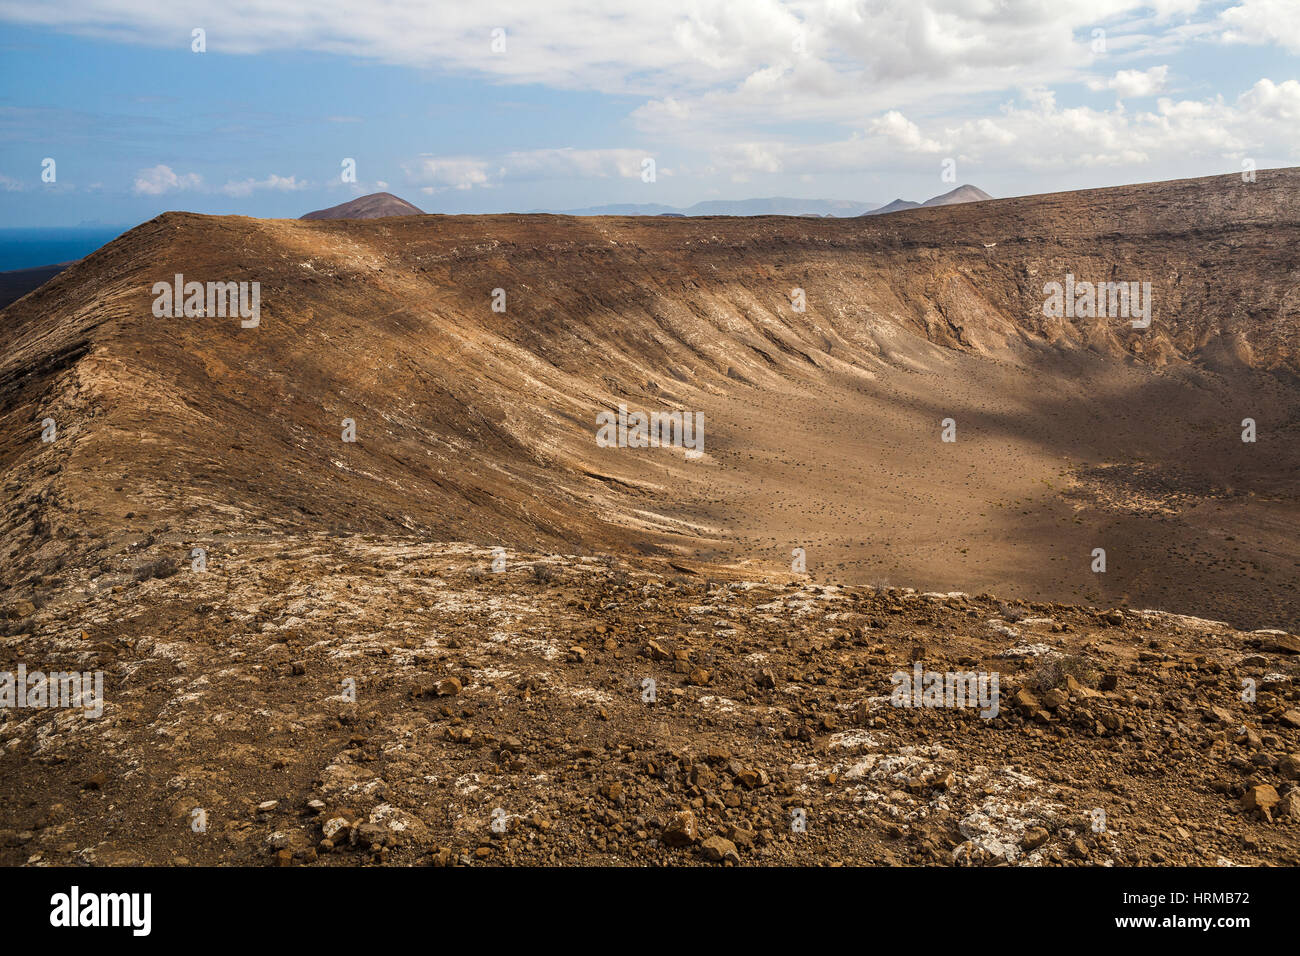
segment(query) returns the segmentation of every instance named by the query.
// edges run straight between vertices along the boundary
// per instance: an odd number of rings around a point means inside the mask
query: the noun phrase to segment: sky
[[[187,0],[0,0],[0,227],[134,225],[167,210],[289,218],[375,191],[391,191],[429,212],[481,213],[651,202],[683,207],[702,200],[781,196],[885,203],[899,197],[922,200],[968,182],[998,197],[1226,173],[1300,164],[1300,0],[1163,0],[1139,5],[1121,0],[482,0],[452,4],[413,0],[254,0],[206,4]]]

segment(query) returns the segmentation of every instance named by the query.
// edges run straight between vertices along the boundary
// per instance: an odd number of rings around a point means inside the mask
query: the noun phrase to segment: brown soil
[[[104,669],[108,705],[97,721],[60,711],[6,710],[0,729],[0,827],[6,862],[287,860],[357,861],[356,850],[321,852],[322,824],[338,816],[363,859],[658,862],[706,859],[701,841],[672,849],[674,814],[691,807],[701,834],[735,842],[741,861],[1298,862],[1295,820],[1285,815],[1298,750],[1293,638],[1250,631],[1300,626],[1297,523],[1300,170],[1279,170],[1248,184],[1226,177],[916,210],[854,220],[426,216],[372,221],[279,221],[169,213],[123,235],[0,316],[0,438],[6,667]],[[890,675],[919,655],[927,669],[998,671],[1003,681],[1002,715],[889,707]],[[1042,286],[1067,274],[1153,283],[1153,325],[1139,332],[1122,319],[1045,319]],[[702,412],[706,454],[595,447],[595,413],[618,406]],[[181,272],[190,280],[261,282],[261,326],[229,318],[153,318],[151,287]],[[1267,783],[1282,801],[1266,815],[1242,805]],[[486,822],[499,804],[511,822],[503,840]],[[187,569],[192,547],[209,550],[208,572]],[[1081,821],[1100,806],[1110,822],[1097,834]],[[791,575],[792,549],[806,549],[808,575]],[[808,834],[789,833],[791,810],[807,811]],[[445,698],[430,687],[451,674],[463,689]],[[508,571],[490,572],[492,547],[508,549]],[[207,834],[189,829],[193,807],[209,811]],[[1244,417],[1257,420],[1258,442],[1239,440]],[[658,703],[641,701],[644,678],[659,681]],[[340,441],[341,419],[355,419],[358,442]],[[358,684],[356,703],[336,698],[346,677]],[[940,442],[942,419],[957,421],[957,442]],[[999,597],[920,596],[901,587]],[[998,656],[1028,641],[1036,659]],[[1090,570],[1096,547],[1107,550],[1106,574]],[[1244,678],[1260,686],[1257,702],[1241,701]],[[807,312],[791,310],[793,288],[807,291]],[[45,417],[60,429],[53,444],[39,439]]]

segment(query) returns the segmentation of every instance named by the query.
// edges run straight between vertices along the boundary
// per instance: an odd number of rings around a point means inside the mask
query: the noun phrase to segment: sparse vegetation
[[[999,603],[999,616],[1006,622],[1012,624],[1019,622],[1029,615],[1019,609],[1004,603]]]
[[[1088,687],[1095,687],[1100,676],[1100,671],[1088,657],[1076,654],[1057,654],[1039,662],[1026,681],[1027,685],[1037,692],[1044,692],[1051,689],[1064,687],[1068,677],[1072,677],[1082,685]]]

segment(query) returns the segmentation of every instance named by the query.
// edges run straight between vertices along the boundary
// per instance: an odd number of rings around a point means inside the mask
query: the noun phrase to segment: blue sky
[[[1061,0],[660,0],[654,3],[496,0],[442,5],[421,0],[250,0],[239,5],[131,0],[60,0],[46,5],[0,0],[0,226],[132,225],[169,209],[289,218],[378,189],[393,192],[432,212],[496,212],[640,202],[687,205],[701,200],[779,195],[881,202],[925,198],[952,188],[942,177],[945,159],[955,163],[957,179],[1002,196],[1238,171],[1245,160],[1261,168],[1300,164],[1300,1],[1270,0],[1066,3]],[[356,161],[357,183],[340,178],[347,157]],[[192,51],[194,29],[204,29],[205,52]],[[54,182],[42,181],[45,159],[54,159]],[[645,159],[654,159],[654,181],[644,178]]]

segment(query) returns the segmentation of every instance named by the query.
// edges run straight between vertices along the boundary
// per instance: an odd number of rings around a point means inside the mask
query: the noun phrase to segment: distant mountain
[[[300,218],[304,220],[339,219],[372,219],[397,216],[424,215],[423,211],[414,205],[387,192],[382,192],[363,196],[335,206],[307,213]]]
[[[864,215],[873,215],[884,214],[911,208],[919,208],[921,204],[913,201],[905,200],[899,198],[882,207],[872,210]]]
[[[840,200],[802,199],[779,197],[737,200],[714,200],[699,202],[688,207],[675,207],[659,204],[613,204],[561,211],[541,210],[535,211],[577,216],[721,216],[745,217],[768,215],[816,217],[847,217],[886,214],[908,209],[988,200],[994,198],[975,186],[962,185],[949,192],[920,203],[899,198],[884,206],[868,203]]]
[[[931,198],[921,203],[901,199],[897,199],[885,206],[869,211],[864,215],[881,215],[916,208],[941,206],[989,200],[995,198],[973,185],[962,185],[946,193]]]
[[[683,211],[689,216],[747,216],[768,215],[805,216],[809,215],[847,217],[856,216],[873,207],[874,203],[819,199],[798,199],[778,197],[733,201],[719,200],[699,202]]]
[[[977,187],[970,185],[962,185],[944,194],[932,198],[921,204],[928,207],[990,200],[995,198]]]
[[[772,197],[740,200],[714,200],[700,202],[688,207],[675,207],[659,204],[616,204],[561,211],[558,214],[580,216],[614,215],[625,216],[757,216],[762,215],[851,217],[860,215],[876,207],[874,203],[837,200]]]
[[[648,203],[646,204],[613,204],[569,210],[539,209],[530,210],[530,213],[540,213],[561,215],[582,216],[676,216],[686,215],[683,209],[662,204]]]

